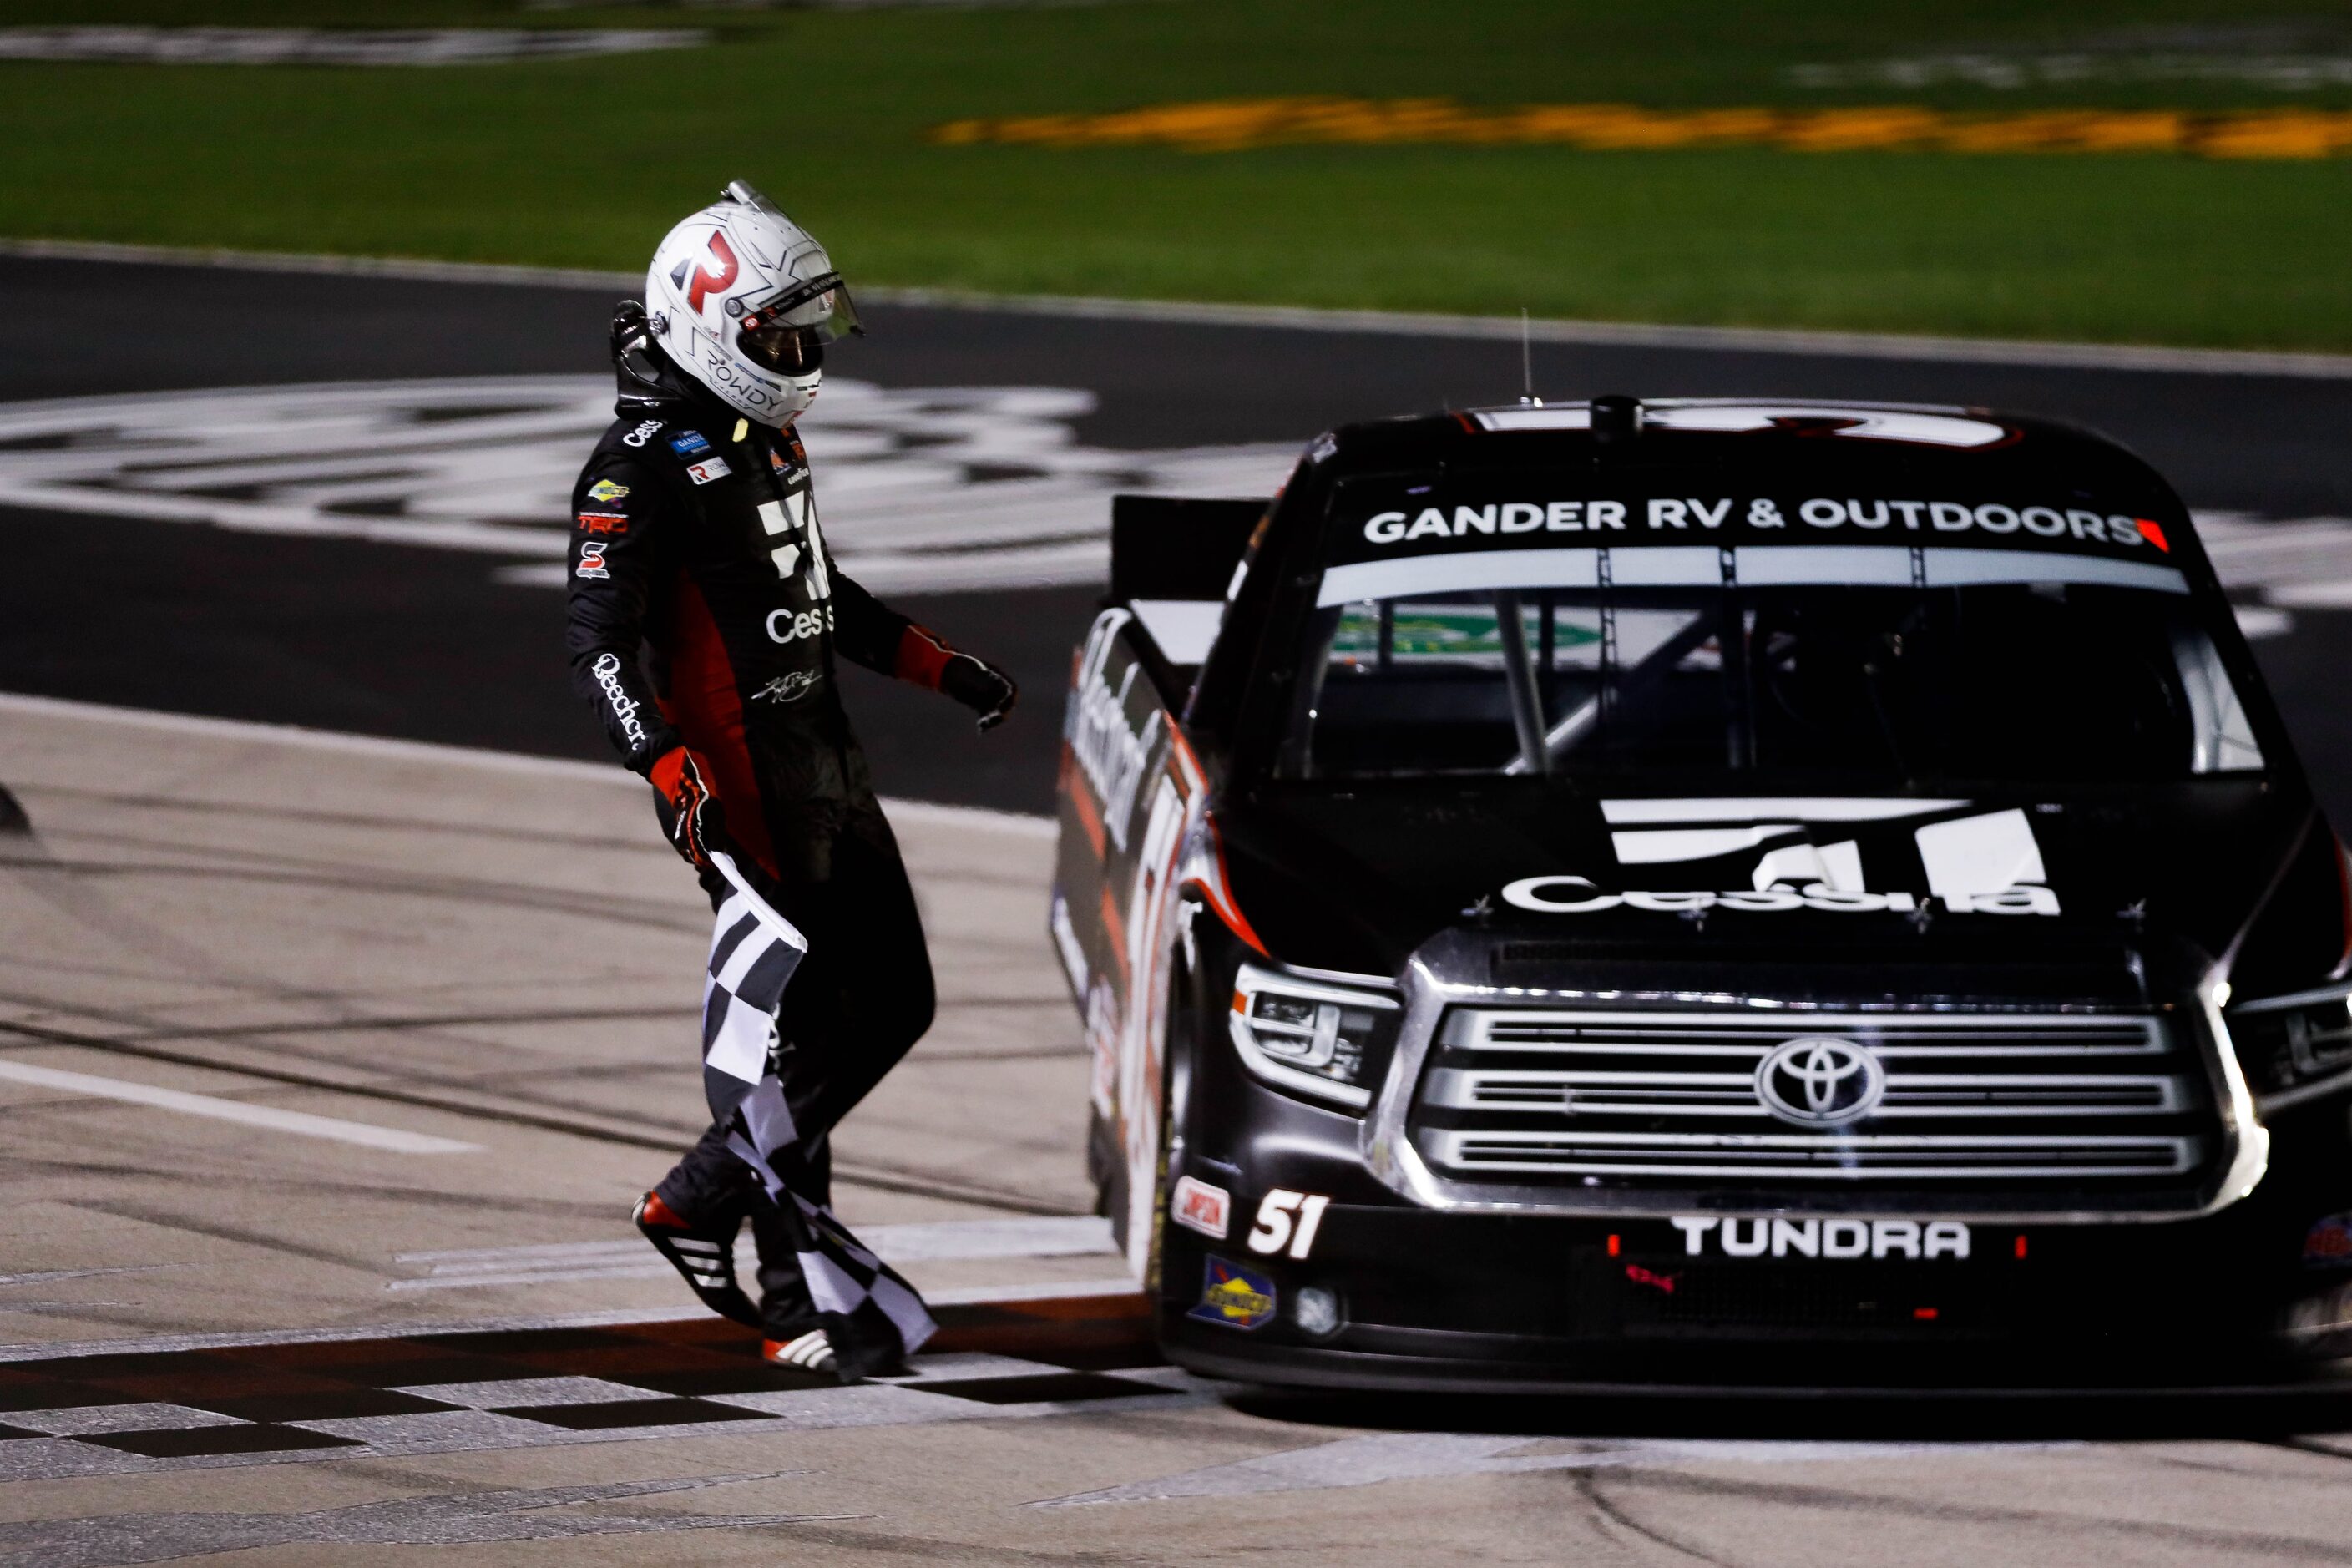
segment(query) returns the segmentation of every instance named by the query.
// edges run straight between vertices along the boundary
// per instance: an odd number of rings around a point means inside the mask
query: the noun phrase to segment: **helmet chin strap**
[[[617,305],[609,329],[612,356],[622,374],[651,394],[660,394],[667,390],[657,372],[645,306],[636,300],[624,300]]]

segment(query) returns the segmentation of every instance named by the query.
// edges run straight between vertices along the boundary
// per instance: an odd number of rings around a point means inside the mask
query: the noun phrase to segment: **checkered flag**
[[[704,1080],[713,1118],[729,1128],[729,1147],[758,1174],[769,1199],[779,1207],[843,1375],[856,1376],[894,1368],[937,1328],[914,1289],[857,1240],[827,1206],[808,1197],[811,1146],[824,1129],[803,1140],[788,1104],[779,1072],[790,1067],[790,1052],[776,1049],[775,1012],[806,947],[806,941],[754,887],[730,856],[714,851],[710,858],[734,889],[716,915],[704,1000]]]
[[[714,850],[709,858],[734,889],[717,910],[703,998],[703,1060],[706,1097],[715,1121],[723,1122],[770,1072],[776,1013],[789,981],[807,950],[806,939],[754,889],[730,855]]]

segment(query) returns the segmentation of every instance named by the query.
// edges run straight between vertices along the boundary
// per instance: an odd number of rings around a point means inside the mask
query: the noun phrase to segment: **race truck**
[[[1538,1390],[1768,1384],[1887,1387],[2234,1374],[2345,1351],[2352,1295],[2352,883],[2182,503],[2147,465],[2107,439],[2058,423],[1974,408],[1602,399],[1366,422],[1318,438],[1274,500],[1117,500],[1110,595],[1074,655],[1050,927],[1091,1051],[1092,1174],[1171,1360],[1203,1374],[1278,1384]]]

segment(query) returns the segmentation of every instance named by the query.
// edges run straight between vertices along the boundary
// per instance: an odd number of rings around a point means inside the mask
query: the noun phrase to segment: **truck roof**
[[[1451,583],[1466,589],[1516,583],[1913,583],[2052,580],[2111,582],[2181,592],[2208,582],[2179,501],[2149,466],[2111,440],[2057,422],[1973,408],[1868,404],[1604,398],[1589,404],[1471,409],[1345,426],[1311,446],[1293,489],[1313,519],[1286,505],[1291,538],[1312,537],[1326,604]]]
[[[1759,481],[1821,476],[1830,471],[1906,472],[1922,481],[1942,477],[1981,483],[2065,482],[2124,503],[2145,498],[2150,507],[2172,501],[2170,492],[2146,462],[2105,436],[2061,421],[1981,407],[1793,399],[1615,399],[1553,405],[1528,404],[1437,412],[1340,426],[1309,449],[1325,453],[1340,473],[1425,463],[1475,468],[1560,468],[1599,462],[1627,470],[1698,466],[1740,472]],[[1616,428],[1611,428],[1611,405],[1622,413]],[[1594,408],[1603,408],[1601,429],[1594,427]]]

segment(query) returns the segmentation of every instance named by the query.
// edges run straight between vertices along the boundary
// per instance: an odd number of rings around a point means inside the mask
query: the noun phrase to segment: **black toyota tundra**
[[[1280,1384],[1427,1387],[2017,1384],[2219,1375],[2340,1351],[2352,1321],[2352,884],[2180,500],[2138,458],[2079,428],[1977,408],[1601,399],[1369,422],[1319,437],[1274,500],[1119,500],[1110,597],[1073,658],[1051,929],[1092,1049],[1093,1173],[1171,1358],[1198,1372]]]

